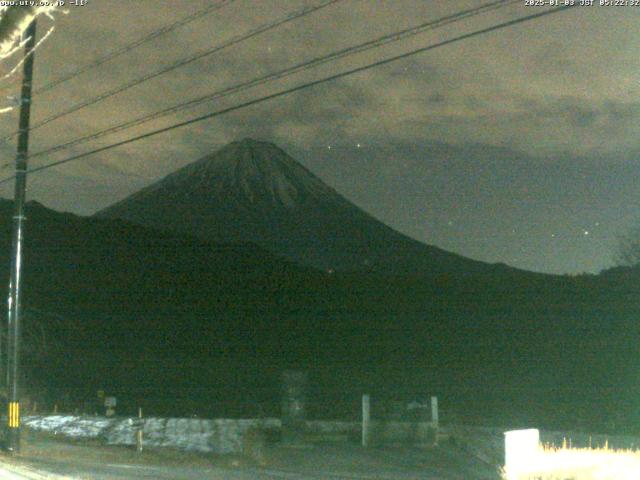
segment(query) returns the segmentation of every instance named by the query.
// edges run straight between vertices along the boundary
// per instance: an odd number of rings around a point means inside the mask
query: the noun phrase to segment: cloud
[[[580,268],[556,255],[546,242],[547,228],[569,228],[573,218],[589,220],[579,208],[586,202],[605,217],[617,214],[611,203],[633,205],[633,177],[622,167],[631,165],[640,150],[638,86],[640,66],[635,39],[640,32],[637,14],[628,9],[581,8],[458,43],[241,110],[35,175],[30,180],[30,195],[55,208],[88,213],[104,206],[233,140],[248,136],[278,142],[340,191],[385,220],[421,240],[485,259],[509,261],[519,255],[510,235],[512,224],[535,223],[521,239],[528,250],[541,252],[522,261],[556,270]],[[384,0],[344,0],[336,5],[168,74],[32,132],[33,152],[279,69],[477,4],[477,0],[442,1]],[[239,0],[219,11],[35,99],[33,117],[35,122],[103,92],[316,1],[312,0]],[[57,31],[36,57],[36,88],[207,4],[209,0],[191,0],[177,10],[173,2],[92,0],[87,7],[70,9],[70,14],[57,19]],[[54,156],[38,158],[38,165],[318,78],[384,58],[531,12],[519,4],[507,9],[305,72],[292,78],[247,91]],[[550,197],[569,206],[570,214],[551,211],[543,204]],[[12,114],[0,118],[0,130],[15,131],[18,118]],[[623,193],[614,188],[612,171],[625,173]],[[585,176],[592,179],[607,174],[607,185],[578,183]],[[594,257],[595,247],[574,257],[585,262]],[[604,196],[607,189],[616,194],[598,204],[596,193]],[[447,217],[453,218],[460,229],[451,233]],[[13,159],[12,146],[5,156]]]

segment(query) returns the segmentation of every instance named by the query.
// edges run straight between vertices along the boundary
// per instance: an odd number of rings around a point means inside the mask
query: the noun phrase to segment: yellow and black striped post
[[[8,402],[8,418],[7,441],[7,450],[14,454],[18,454],[20,447],[20,413],[19,402]]]
[[[19,402],[9,402],[8,407],[8,425],[9,429],[16,428],[20,428],[20,419]]]

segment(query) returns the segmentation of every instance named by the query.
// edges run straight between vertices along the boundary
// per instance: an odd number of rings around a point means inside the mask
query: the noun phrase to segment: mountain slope
[[[303,264],[327,270],[371,270],[383,273],[482,273],[507,270],[502,266],[491,265],[465,258],[413,240],[391,229],[348,201],[272,143],[245,139],[230,144],[211,155],[189,165],[98,213],[99,217],[120,218],[137,224],[186,233],[205,239],[229,242],[253,242],[268,250]]]
[[[218,244],[109,219],[87,218],[53,212],[32,202],[27,211],[24,266],[24,319],[23,366],[44,390],[41,403],[65,396],[74,402],[65,406],[73,411],[100,388],[118,397],[119,412],[134,412],[139,405],[154,415],[256,415],[260,404],[272,415],[278,415],[281,369],[292,368],[308,370],[316,395],[309,411],[328,418],[349,414],[363,391],[373,392],[374,398],[410,398],[435,392],[446,402],[448,415],[456,411],[486,419],[491,412],[498,418],[530,418],[529,424],[540,425],[543,418],[567,422],[577,414],[594,420],[632,410],[637,396],[637,346],[640,342],[638,284],[625,277],[559,277],[522,274],[487,277],[455,276],[381,278],[372,274],[337,273],[330,275],[292,265],[250,244],[240,245]],[[10,202],[0,201],[0,296],[6,296],[12,211]],[[33,391],[33,382],[25,382],[25,391]]]
[[[278,339],[275,333],[283,330],[281,318],[312,301],[316,271],[299,267],[253,245],[215,244],[172,232],[162,232],[117,220],[88,218],[55,212],[31,201],[27,206],[24,253],[23,284],[24,327],[23,364],[31,378],[29,391],[34,381],[50,392],[62,391],[76,398],[106,386],[141,398],[171,381],[192,384],[205,384],[202,364],[213,368],[228,357],[241,358],[258,337],[264,352]],[[0,297],[6,298],[12,225],[12,201],[0,200]],[[172,397],[160,392],[159,403]]]

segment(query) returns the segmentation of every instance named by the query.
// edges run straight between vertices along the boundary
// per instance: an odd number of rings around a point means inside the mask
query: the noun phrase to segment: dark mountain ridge
[[[213,154],[192,163],[96,214],[104,218],[120,218],[140,225],[176,231],[213,241],[238,242],[253,242],[268,250],[304,265],[309,265],[323,270],[370,271],[386,274],[458,274],[507,272],[509,268],[502,264],[489,264],[469,259],[417,241],[403,235],[383,224],[351,203],[272,143],[246,139],[227,145]]]

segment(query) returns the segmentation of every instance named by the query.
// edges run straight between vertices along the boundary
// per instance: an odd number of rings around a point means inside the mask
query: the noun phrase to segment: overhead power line
[[[100,138],[107,135],[141,125],[179,111],[194,107],[203,103],[222,98],[263,84],[290,76],[297,73],[311,69],[323,64],[376,48],[414,36],[429,30],[441,27],[474,16],[501,8],[521,1],[519,0],[497,0],[483,5],[423,23],[419,25],[373,39],[357,45],[332,52],[278,71],[237,84],[168,108],[145,115],[91,134],[86,135],[36,153],[29,157],[33,158],[60,151],[76,145]]]
[[[461,41],[532,20],[564,11],[574,7],[572,5],[557,7],[494,25],[439,42],[371,63],[299,85],[232,106],[222,109],[140,135],[112,144],[37,167],[29,169],[26,173],[35,173],[125,145],[199,122],[258,104],[308,88],[325,83],[403,59]],[[13,178],[13,176],[1,180],[0,184],[5,183]]]
[[[236,36],[229,40],[213,48],[204,50],[174,63],[169,66],[143,76],[77,104],[62,112],[53,115],[31,126],[30,130],[32,131],[82,109],[100,102],[150,80],[192,63],[196,61],[219,52],[237,44],[299,18],[305,16],[341,1],[342,0],[325,0],[314,6],[305,7],[287,15],[283,18],[277,20],[254,29],[245,34]],[[2,139],[6,141],[19,133],[17,131]]]
[[[221,0],[172,23],[155,30],[144,36],[124,46],[106,54],[92,62],[73,71],[35,90],[34,95],[43,93],[49,90],[103,64],[127,53],[159,37],[197,20],[232,3],[237,0]]]

